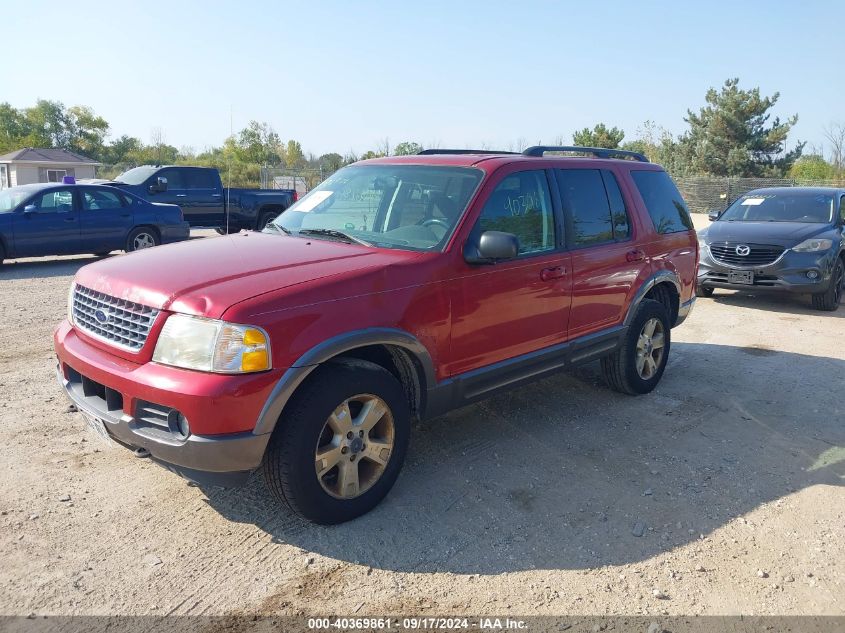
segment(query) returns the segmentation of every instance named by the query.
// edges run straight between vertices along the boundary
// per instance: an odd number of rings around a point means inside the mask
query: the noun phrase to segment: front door
[[[559,248],[560,238],[552,205],[547,172],[543,169],[510,173],[504,176],[489,195],[473,230],[479,232],[490,230],[514,233],[520,241],[520,255],[514,260],[491,265],[463,265],[460,276],[450,282],[453,318],[451,354],[448,375],[456,375],[535,351],[563,342],[566,334],[571,300],[570,256]]]
[[[78,253],[80,246],[80,221],[77,200],[71,188],[49,190],[32,197],[17,208],[13,222],[15,252],[17,257],[29,257]]]
[[[133,216],[131,207],[127,205],[126,200],[116,189],[102,187],[80,187],[82,207],[81,214],[81,249],[86,252],[97,254],[125,248],[127,236],[133,225]]]

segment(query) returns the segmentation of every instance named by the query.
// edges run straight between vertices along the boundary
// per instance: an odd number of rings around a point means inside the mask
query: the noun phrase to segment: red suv
[[[446,149],[360,162],[337,172],[262,230],[173,245],[97,262],[79,270],[69,293],[67,318],[55,332],[59,381],[96,431],[200,484],[237,485],[261,467],[272,492],[299,514],[322,524],[348,520],[373,508],[393,486],[407,451],[411,420],[431,418],[501,390],[598,358],[610,387],[636,395],[654,390],[667,364],[671,328],[685,320],[694,302],[698,244],[685,203],[666,171],[635,153],[589,148],[533,147],[520,154]]]

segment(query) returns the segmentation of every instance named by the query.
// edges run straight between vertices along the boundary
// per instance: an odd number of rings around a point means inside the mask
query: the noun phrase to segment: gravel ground
[[[408,462],[394,490],[379,508],[357,521],[330,528],[309,525],[277,506],[257,477],[241,490],[200,489],[120,448],[108,448],[87,431],[79,414],[71,412],[55,381],[51,331],[65,313],[67,287],[74,272],[93,257],[13,262],[0,270],[0,612],[6,614],[509,614],[845,614],[845,398],[845,306],[835,313],[813,312],[807,299],[781,299],[718,291],[714,299],[701,299],[687,323],[674,331],[670,363],[660,387],[647,397],[629,398],[606,389],[594,364],[505,394],[414,428]]]

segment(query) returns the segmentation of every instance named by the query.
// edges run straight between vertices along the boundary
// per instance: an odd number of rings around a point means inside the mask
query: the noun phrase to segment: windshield
[[[441,248],[448,239],[482,178],[482,171],[473,168],[412,165],[354,165],[338,171],[279,216],[273,223],[295,234],[301,231],[310,238],[337,239],[326,231],[340,232],[377,246],[410,250],[429,250]]]
[[[6,212],[10,211],[16,207],[30,195],[32,194],[32,190],[13,189],[7,189],[9,190],[0,191],[0,212]]]
[[[834,210],[834,194],[803,191],[777,193],[766,192],[746,194],[736,201],[720,216],[719,221],[765,222],[828,223],[832,222]]]
[[[149,178],[158,168],[152,167],[137,167],[124,172],[113,180],[132,185],[137,185],[141,184]]]

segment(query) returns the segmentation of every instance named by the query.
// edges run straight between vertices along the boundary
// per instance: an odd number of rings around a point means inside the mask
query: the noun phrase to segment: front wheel
[[[256,231],[261,231],[272,221],[279,215],[278,213],[270,212],[268,213],[262,213],[259,218],[256,227]]]
[[[320,524],[335,524],[353,519],[371,510],[387,495],[397,478],[406,454],[410,432],[410,410],[402,386],[386,369],[367,361],[349,359],[326,364],[316,369],[287,406],[273,433],[263,464],[265,479],[271,492],[294,511],[307,519]]]
[[[838,309],[845,287],[845,266],[842,259],[838,259],[831,277],[831,282],[828,290],[822,293],[812,294],[812,301],[813,309],[824,311],[834,311]]]
[[[129,234],[125,250],[127,253],[154,247],[160,244],[160,240],[155,230],[149,227],[139,227],[132,230]]]
[[[608,384],[615,390],[632,395],[649,393],[657,386],[664,372],[670,348],[670,325],[668,313],[664,305],[657,301],[646,299],[641,302],[621,346],[617,351],[601,360],[602,371]]]

